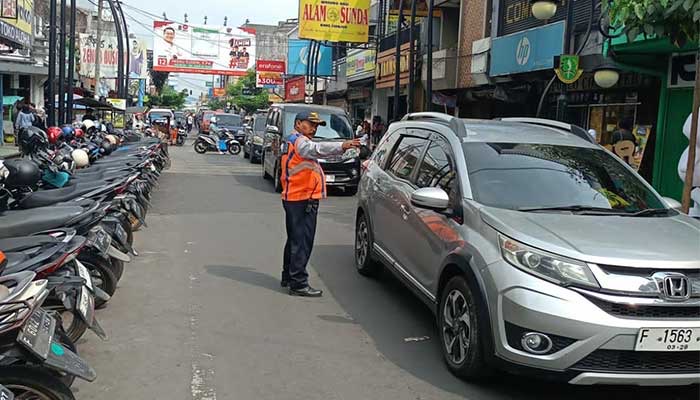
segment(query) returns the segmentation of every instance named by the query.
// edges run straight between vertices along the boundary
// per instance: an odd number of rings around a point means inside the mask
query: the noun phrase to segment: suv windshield
[[[318,112],[320,118],[326,121],[327,125],[318,127],[315,138],[322,139],[351,139],[353,135],[352,129],[346,116],[341,114],[334,114],[327,112]],[[285,128],[288,132],[285,133],[289,134],[294,128],[294,119],[299,111],[294,111],[290,110],[285,112]]]
[[[543,144],[495,143],[465,143],[464,150],[470,182],[475,200],[487,206],[510,209],[529,209],[571,207],[605,209],[629,213],[650,209],[662,209],[666,206],[642,181],[604,150]]]
[[[220,126],[241,126],[241,118],[239,115],[225,114],[219,114],[215,115],[216,119],[216,124]]]
[[[168,118],[172,118],[173,116],[172,114],[166,111],[160,111],[162,112],[155,111],[157,112],[150,112],[147,117],[151,120],[159,120]]]

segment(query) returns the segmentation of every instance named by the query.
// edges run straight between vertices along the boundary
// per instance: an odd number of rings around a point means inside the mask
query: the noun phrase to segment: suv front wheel
[[[368,219],[364,213],[360,213],[357,218],[356,224],[355,245],[355,262],[357,270],[361,275],[367,276],[371,276],[375,274],[379,268],[379,264],[373,256],[373,238]]]
[[[482,341],[484,331],[480,326],[479,309],[476,302],[477,300],[464,277],[459,275],[450,279],[442,293],[438,315],[438,327],[441,340],[441,348],[446,363],[451,372],[464,379],[477,380],[489,375],[489,369],[484,360]]]

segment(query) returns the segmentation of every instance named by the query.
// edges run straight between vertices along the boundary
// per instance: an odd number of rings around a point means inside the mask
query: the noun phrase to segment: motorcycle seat
[[[70,222],[81,216],[84,212],[83,207],[61,206],[59,207],[39,208],[24,210],[13,210],[5,211],[0,213],[0,238],[8,238],[22,236],[46,230],[65,226]]]
[[[6,252],[17,252],[38,246],[58,243],[60,240],[49,235],[39,235],[35,236],[25,236],[0,239],[0,251]]]
[[[25,209],[50,206],[60,202],[65,202],[105,186],[107,184],[101,180],[99,181],[89,181],[57,189],[46,190],[42,190],[31,193],[18,201],[19,207]]]

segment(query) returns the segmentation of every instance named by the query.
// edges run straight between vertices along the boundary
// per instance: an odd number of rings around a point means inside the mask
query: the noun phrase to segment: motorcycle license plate
[[[99,228],[101,229],[96,229],[92,230],[89,239],[90,243],[102,254],[106,254],[109,247],[111,243],[111,239],[107,233],[103,229]]]
[[[80,314],[84,320],[88,325],[92,325],[93,320],[94,316],[94,298],[90,292],[85,287],[81,287],[78,297],[76,305]]]
[[[91,291],[94,290],[93,285],[92,279],[89,271],[80,261],[76,260],[77,268],[79,276],[85,280],[85,286],[87,286]]]
[[[14,400],[14,395],[11,391],[4,387],[5,386],[0,385],[0,400]]]
[[[638,333],[635,345],[635,351],[666,351],[670,352],[691,351],[700,351],[700,328],[641,328]]]
[[[325,175],[326,181],[330,183],[335,182],[335,175]]]
[[[128,238],[128,236],[125,230],[122,225],[120,223],[116,224],[115,233],[117,237],[121,243],[126,243]]]
[[[54,333],[56,321],[49,313],[39,307],[30,316],[18,334],[17,341],[23,346],[42,359],[46,359],[50,349],[50,344]]]

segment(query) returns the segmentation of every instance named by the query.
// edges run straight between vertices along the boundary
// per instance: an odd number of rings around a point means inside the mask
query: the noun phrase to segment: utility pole
[[[99,92],[100,68],[102,52],[101,41],[102,43],[102,22],[103,4],[103,0],[97,0],[98,8],[98,14],[96,30],[96,43],[95,66],[95,94],[99,99]]]
[[[58,65],[59,69],[58,88],[58,124],[61,125],[65,123],[65,110],[66,92],[65,88],[66,56],[66,15],[67,9],[66,4],[66,0],[61,0],[60,15],[60,30],[61,35],[59,41],[59,56]]]
[[[68,58],[69,56],[68,65],[68,89],[67,91],[68,95],[65,121],[68,123],[72,123],[73,117],[73,103],[74,81],[75,48],[76,20],[76,0],[71,0],[70,27],[69,45]]]
[[[55,126],[55,119],[56,115],[55,104],[56,101],[54,87],[55,89],[56,47],[56,37],[57,15],[57,4],[56,0],[50,0],[49,34],[49,64],[48,69],[49,76],[47,93],[49,98],[48,103],[48,126]]]

